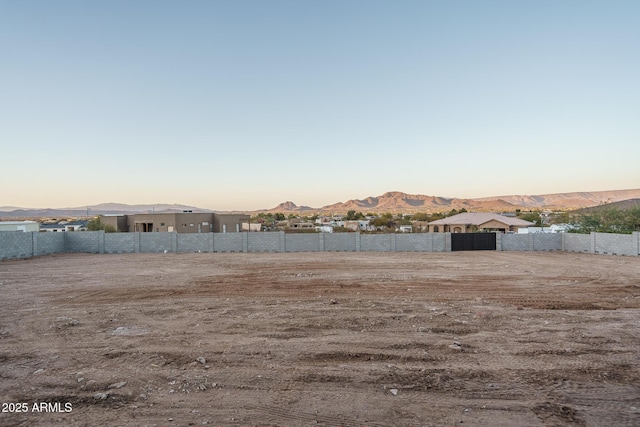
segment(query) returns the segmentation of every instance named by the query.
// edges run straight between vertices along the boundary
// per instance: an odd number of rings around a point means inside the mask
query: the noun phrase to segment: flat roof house
[[[83,221],[77,221],[60,223],[50,224],[40,224],[40,231],[53,232],[83,231],[87,231],[87,225],[88,221],[81,220]]]
[[[40,223],[33,221],[0,221],[0,231],[11,231],[34,232],[38,232],[40,228]]]
[[[102,223],[111,226],[118,232],[166,232],[189,233],[208,233],[213,232],[217,233],[236,232],[242,231],[242,223],[249,223],[250,216],[242,214],[225,214],[184,212],[182,213],[153,213],[122,215],[105,215],[100,217]]]
[[[448,232],[455,233],[478,232],[493,232],[497,231],[502,232],[517,232],[519,228],[526,228],[535,224],[534,223],[516,218],[508,217],[495,213],[476,213],[466,212],[442,219],[434,221],[428,222],[428,232]]]

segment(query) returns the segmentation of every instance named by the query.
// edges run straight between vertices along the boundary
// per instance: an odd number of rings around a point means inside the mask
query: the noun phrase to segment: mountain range
[[[362,211],[364,213],[397,213],[438,212],[464,208],[469,211],[506,211],[540,209],[572,210],[640,198],[640,189],[606,191],[559,193],[540,195],[512,195],[469,199],[409,194],[397,191],[387,192],[382,195],[363,199],[354,199],[317,208],[306,206],[299,206],[290,201],[284,202],[273,208],[257,210],[249,213],[266,212],[301,213],[307,214],[316,213],[328,213],[343,214],[350,210]],[[0,217],[11,218],[74,217],[103,214],[114,214],[180,212],[187,210],[195,212],[214,212],[210,210],[186,205],[172,204],[147,204],[131,205],[115,203],[105,203],[84,207],[53,209],[27,209],[10,206],[0,207]]]
[[[266,211],[273,212],[323,212],[344,213],[350,210],[373,212],[377,213],[388,212],[395,213],[434,212],[465,209],[469,211],[512,211],[516,209],[548,209],[571,210],[611,203],[640,197],[640,189],[607,191],[559,193],[540,195],[513,195],[466,199],[424,195],[416,195],[395,191],[385,193],[379,196],[362,199],[354,199],[317,208],[305,206],[298,206],[290,200]]]

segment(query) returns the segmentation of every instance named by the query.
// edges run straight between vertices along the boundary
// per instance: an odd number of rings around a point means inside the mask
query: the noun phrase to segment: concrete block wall
[[[34,246],[34,255],[44,255],[65,252],[65,233],[57,232],[49,232],[35,233],[31,233]]]
[[[501,251],[503,250],[502,245],[502,241],[503,233],[496,233],[496,249],[497,251]]]
[[[210,238],[209,233],[195,234],[180,234],[176,233],[177,243],[177,252],[183,253],[196,252],[211,252],[213,251],[210,245]]]
[[[308,234],[285,234],[285,252],[320,252],[320,243],[321,233],[310,233]]]
[[[364,234],[360,236],[361,246],[359,251],[366,252],[389,252],[394,251],[395,247],[396,239],[396,234]]]
[[[537,251],[562,251],[562,233],[532,233],[532,249],[530,250]]]
[[[359,251],[360,239],[360,233],[320,233],[324,235],[324,251],[337,252],[352,252]]]
[[[386,234],[334,233],[286,234],[282,232],[266,233],[214,233],[190,234],[168,233],[109,233],[97,232],[46,233],[0,232],[0,259],[22,258],[53,253],[70,252],[104,253],[173,252],[301,252],[320,251],[343,252],[388,252],[393,251],[446,252],[451,250],[450,233]],[[577,252],[635,256],[640,256],[640,233],[636,232],[630,235],[601,233],[586,235],[568,233],[550,234],[535,233],[531,234],[501,234],[497,240],[498,250],[513,251],[551,251],[560,250]]]
[[[105,253],[113,254],[114,253],[132,253],[136,252],[137,241],[139,237],[139,233],[105,233],[104,238]]]
[[[246,233],[214,233],[213,236],[213,252],[242,252],[244,248],[245,237]]]
[[[529,233],[527,234],[501,234],[499,241],[501,246],[497,249],[504,251],[562,251],[563,237],[561,233]]]
[[[248,233],[248,252],[284,252],[284,248],[281,248],[281,244],[285,241],[280,237],[284,237],[284,232],[274,233]]]
[[[451,240],[451,233],[449,232],[445,233],[444,234],[444,252],[450,252],[452,251]]]
[[[451,252],[451,233],[430,233],[431,240],[432,252]]]
[[[593,241],[594,249],[594,253],[599,254],[621,255],[630,256],[639,256],[638,239],[639,233],[634,233],[630,235],[624,234],[592,233],[591,237]]]
[[[431,243],[429,242],[430,234],[424,233],[417,233],[415,234],[400,234],[396,235],[395,251],[400,252],[432,252]]]
[[[501,246],[500,250],[505,251],[527,251],[531,250],[531,240],[530,236],[533,234],[501,234]]]
[[[0,233],[0,259],[24,258],[33,256],[33,240],[32,233],[27,233],[20,231],[4,231]]]
[[[591,235],[572,233],[562,233],[564,240],[564,246],[563,250],[570,252],[576,252],[591,253]]]
[[[96,231],[92,232],[64,232],[65,240],[65,251],[73,253],[104,253],[104,237],[105,233],[102,231]]]
[[[171,252],[177,252],[175,239],[176,240],[178,233],[149,233],[140,232],[132,234],[137,235],[134,238],[134,246],[137,247],[135,252],[148,253],[163,253],[164,251]],[[124,233],[116,233],[119,234],[126,234]]]

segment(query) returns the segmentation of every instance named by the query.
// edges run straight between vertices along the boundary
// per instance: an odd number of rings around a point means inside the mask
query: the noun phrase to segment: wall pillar
[[[634,246],[636,249],[636,253],[639,257],[640,255],[640,232],[633,232],[632,235],[634,239]]]
[[[396,247],[397,237],[396,233],[393,233],[389,235],[391,236],[390,240],[390,251],[392,252],[396,252]]]
[[[503,233],[499,232],[496,232],[496,250],[498,251],[502,251],[502,237]]]
[[[285,233],[284,231],[280,231],[279,234],[279,252],[284,253],[286,250],[286,242]]]
[[[38,242],[38,236],[36,235],[40,232],[31,232],[32,247],[31,252],[31,256],[35,256],[39,255]]]
[[[134,253],[140,253],[140,246],[141,248],[140,241],[140,232],[134,232]]]
[[[451,237],[451,233],[449,232],[445,232],[445,246],[444,251],[447,252],[451,252],[452,250]]]
[[[592,254],[596,253],[596,234],[595,232],[591,232],[590,235],[591,240],[590,243],[590,253]]]
[[[98,251],[100,254],[104,254],[105,252],[105,231],[103,230],[99,232],[98,237]]]
[[[319,235],[319,250],[320,252],[324,252],[325,250],[325,242],[324,237],[325,239],[325,234],[324,232],[320,232]]]
[[[213,253],[214,251],[214,234],[213,232],[209,232],[208,235],[208,249],[210,253]]]
[[[360,232],[356,232],[355,235],[355,248],[356,252],[360,252],[361,250],[361,237]]]
[[[250,232],[244,232],[243,235],[242,247],[242,251],[246,253],[249,251],[249,247],[248,234]]]

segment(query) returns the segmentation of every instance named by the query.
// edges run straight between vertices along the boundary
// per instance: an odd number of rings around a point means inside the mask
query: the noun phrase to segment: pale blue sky
[[[130,1],[0,0],[0,206],[45,207],[83,206],[103,202],[142,203],[179,203],[220,210],[270,208],[285,200],[313,207],[395,191],[452,197],[473,197],[640,188],[640,1],[348,1]]]

